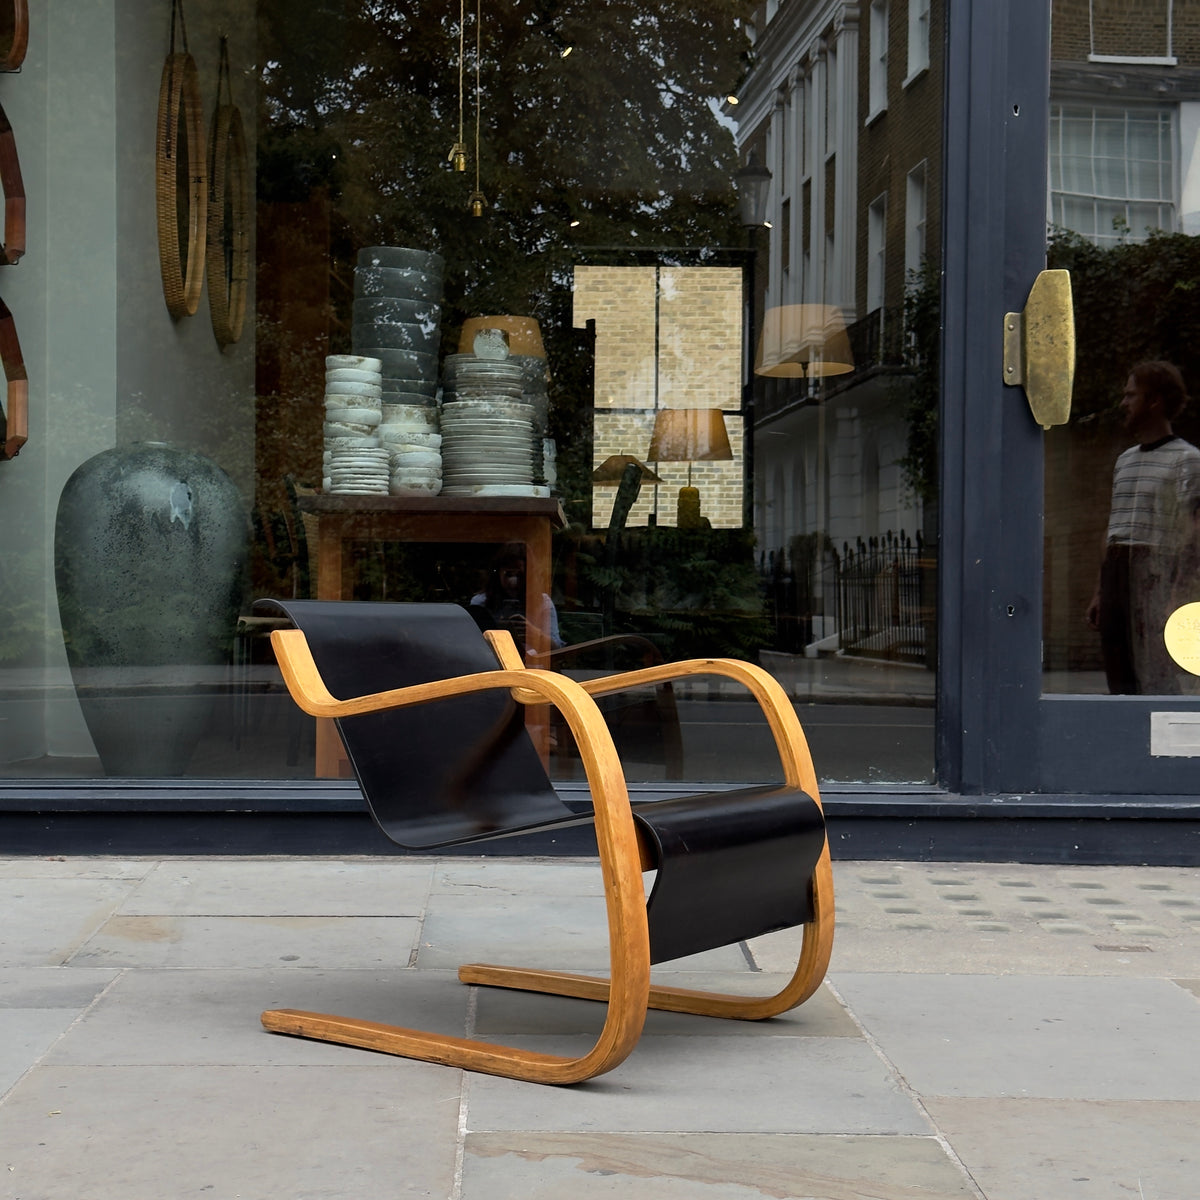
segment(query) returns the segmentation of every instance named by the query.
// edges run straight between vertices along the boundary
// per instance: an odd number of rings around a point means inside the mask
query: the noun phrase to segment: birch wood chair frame
[[[672,800],[632,806],[622,768],[595,697],[696,675],[719,675],[744,685],[758,702],[770,726],[783,768],[783,788],[685,798],[678,805],[711,803],[719,824],[738,820],[742,796],[766,797],[765,805],[803,793],[820,818],[819,791],[804,735],[785,692],[769,674],[752,665],[727,658],[664,664],[582,682],[526,665],[507,631],[489,631],[485,636],[497,660],[496,668],[341,700],[330,693],[302,629],[273,631],[272,642],[283,677],[295,701],[309,715],[341,721],[488,692],[505,691],[518,706],[550,704],[558,709],[578,744],[594,803],[591,819],[595,826],[608,920],[610,977],[476,963],[461,966],[458,978],[465,983],[539,992],[606,1002],[606,1020],[594,1046],[583,1056],[567,1057],[345,1017],[283,1009],[262,1013],[262,1024],[270,1031],[334,1042],[534,1082],[571,1085],[612,1069],[625,1059],[640,1038],[648,1008],[748,1020],[773,1017],[802,1003],[818,989],[828,966],[834,929],[832,870],[822,821],[818,833],[819,846],[799,883],[806,901],[802,945],[794,975],[777,994],[758,998],[651,985],[650,964],[692,950],[667,938],[655,955],[642,877],[643,870],[659,867],[671,836]],[[754,866],[757,843],[751,843],[741,862]],[[289,602],[279,605],[294,616],[297,608],[317,607]],[[697,860],[706,888],[708,861]],[[657,829],[644,819],[649,809],[655,811]],[[569,823],[558,818],[540,827]]]

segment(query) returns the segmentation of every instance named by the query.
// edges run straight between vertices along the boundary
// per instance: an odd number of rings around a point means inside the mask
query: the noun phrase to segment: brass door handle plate
[[[1005,313],[1003,336],[1003,371],[1005,385],[1024,387],[1033,417],[1045,430],[1069,421],[1076,353],[1073,308],[1070,275],[1065,269],[1041,271],[1030,292],[1024,311]]]

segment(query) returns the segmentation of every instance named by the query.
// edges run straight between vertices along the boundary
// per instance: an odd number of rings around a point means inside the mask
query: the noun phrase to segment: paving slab
[[[203,917],[114,915],[107,920],[68,959],[73,966],[112,966],[143,969],[176,968],[206,969],[243,967],[250,968],[289,964],[295,967],[355,968],[408,966],[420,931],[420,918],[310,916],[306,917]]]
[[[366,861],[267,860],[246,867],[230,860],[190,860],[162,862],[147,874],[119,908],[124,915],[193,915],[374,916],[420,916],[425,906],[433,873],[432,863],[394,859]]]
[[[0,954],[0,966],[56,966],[67,962],[76,952],[112,915],[137,883],[136,879],[83,878],[42,876],[0,878],[0,911],[5,915]]]
[[[0,967],[0,1010],[7,1008],[80,1010],[90,1004],[110,982],[119,975],[119,971],[110,969],[96,969],[88,970],[63,967],[36,968]]]
[[[824,987],[800,1007],[765,1021],[738,1021],[651,1010],[646,1017],[645,1035],[670,1034],[699,1037],[716,1036],[772,1037],[785,1036],[824,1036],[861,1037],[857,1025],[829,989]],[[501,989],[480,987],[476,1002],[475,1029],[480,1036],[498,1035],[598,1033],[604,1021],[606,1006],[601,1003]],[[662,985],[746,995],[769,995],[781,990],[791,976],[755,974],[655,972],[652,979]]]
[[[471,1078],[467,1128],[472,1131],[702,1132],[707,1131],[852,1133],[857,1134],[930,1134],[932,1128],[892,1074],[863,1040],[840,1037],[781,1037],[776,1038],[644,1036],[626,1061],[610,1073],[567,1090],[487,1076]],[[584,1054],[591,1044],[586,1038],[514,1038],[511,1044],[557,1054]]]
[[[1060,867],[1008,864],[834,863],[837,925],[832,970],[967,973],[1194,975],[1200,959],[1200,870],[1181,868]],[[765,970],[783,970],[794,959],[800,938],[798,930],[752,940],[750,950],[756,964]]]
[[[21,1077],[38,1063],[76,1018],[77,1014],[71,1010],[6,1008],[0,1011],[0,1098],[16,1084]]]
[[[4,1095],[26,1072],[36,1066],[118,974],[113,971],[71,971],[65,968],[0,968],[0,1096]]]
[[[930,1101],[929,1112],[990,1200],[1194,1200],[1200,1189],[1200,1104],[1161,1102],[966,1099]]]
[[[139,879],[154,870],[158,863],[156,859],[115,859],[80,856],[50,856],[46,857],[26,857],[0,860],[0,879]]]
[[[269,1033],[261,1027],[260,1015],[264,1009],[282,1007],[336,1014],[427,1029],[462,1037],[466,1029],[468,989],[447,972],[282,969],[257,971],[149,970],[125,972],[51,1050],[46,1061],[60,1065],[301,1065],[305,1064],[389,1066],[399,1059],[317,1041]]]
[[[519,1134],[472,1134],[467,1137],[463,1171],[462,1200],[677,1200],[942,1200],[974,1200],[977,1194],[936,1140],[928,1137],[875,1137],[706,1133],[687,1135],[523,1132]]]
[[[455,1176],[460,1074],[438,1066],[395,1061],[398,1066],[389,1077],[369,1067],[110,1067],[46,1066],[27,1076],[6,1099],[0,1130],[0,1166],[5,1194],[19,1200],[126,1200],[194,1196],[344,1200],[378,1196],[450,1196]]]
[[[524,893],[496,889],[481,900],[479,893],[449,893],[431,896],[429,912],[423,925],[416,963],[420,967],[455,968],[466,962],[485,962],[573,971],[607,971],[609,964],[607,919],[602,895],[544,894],[534,886]],[[750,970],[750,965],[740,944],[681,959],[670,964],[677,970]]]
[[[1193,995],[1167,980],[1069,977],[837,974],[831,983],[906,1082],[922,1096],[1037,1097],[1068,1099],[1147,1099],[1200,1101],[1200,1006]]]
[[[598,860],[594,858],[574,859],[501,859],[493,857],[445,859],[437,864],[433,874],[432,894],[476,894],[482,889],[511,894],[527,892],[543,896],[603,896],[603,882]]]

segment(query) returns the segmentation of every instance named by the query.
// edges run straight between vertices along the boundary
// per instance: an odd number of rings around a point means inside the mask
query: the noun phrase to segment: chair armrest
[[[643,686],[659,684],[693,676],[714,675],[728,678],[743,685],[755,698],[764,714],[773,735],[788,785],[801,788],[820,804],[819,789],[806,738],[794,708],[780,684],[762,668],[740,660],[722,658],[677,661],[579,682],[579,686],[591,696],[601,696]]]
[[[508,689],[520,703],[559,703],[565,690],[580,688],[575,681],[555,673],[508,667],[340,700],[329,692],[313,658],[304,633],[298,629],[273,630],[271,637],[276,659],[292,697],[302,710],[315,717],[337,719],[414,705],[449,697],[494,689]]]

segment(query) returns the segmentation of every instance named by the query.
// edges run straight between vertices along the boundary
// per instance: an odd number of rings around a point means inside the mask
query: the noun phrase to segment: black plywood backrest
[[[524,728],[524,712],[503,689],[340,720],[338,729],[370,810],[383,832],[396,843],[416,849],[483,839],[580,820],[559,799]],[[265,600],[254,605],[259,613],[283,612],[303,631],[327,688],[336,698],[343,699],[499,668],[496,659],[470,615],[457,605],[319,601]]]

